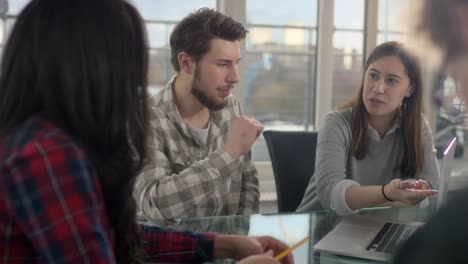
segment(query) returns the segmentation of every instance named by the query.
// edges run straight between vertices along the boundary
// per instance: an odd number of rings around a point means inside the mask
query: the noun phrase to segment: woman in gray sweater
[[[297,211],[302,212],[324,209],[331,209],[341,215],[352,214],[361,208],[380,205],[399,206],[416,206],[427,197],[435,194],[438,187],[439,173],[432,136],[429,126],[422,113],[422,91],[420,67],[416,59],[407,52],[398,42],[387,42],[376,47],[367,59],[360,89],[352,99],[337,111],[328,113],[321,125],[318,136],[315,174],[311,178],[303,199]]]

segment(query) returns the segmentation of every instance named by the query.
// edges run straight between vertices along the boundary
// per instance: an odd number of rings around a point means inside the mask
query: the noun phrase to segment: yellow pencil
[[[289,248],[285,250],[279,254],[275,257],[276,260],[280,260],[285,257],[289,254],[295,249],[306,242],[311,238],[309,237],[307,237],[305,238]]]

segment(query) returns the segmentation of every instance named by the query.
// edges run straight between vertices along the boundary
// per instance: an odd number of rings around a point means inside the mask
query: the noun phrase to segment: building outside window
[[[148,81],[149,83],[149,90],[151,94],[155,93],[166,85],[170,78],[175,74],[170,61],[170,54],[169,39],[174,26],[184,17],[190,13],[202,7],[206,7],[216,9],[216,0],[196,0],[184,1],[162,0],[133,0],[136,6],[141,13],[146,23],[150,48]]]
[[[335,0],[334,7],[334,25],[335,29],[333,37],[333,77],[332,108],[336,108],[336,106],[350,99],[355,93],[359,89],[359,85],[361,81],[363,62],[364,24],[364,0]]]
[[[288,1],[272,0],[246,0],[246,23],[249,33],[246,42],[246,49],[243,60],[242,88],[242,96],[245,112],[251,115],[264,124],[266,130],[308,130],[314,125],[316,45],[317,33],[317,1],[292,0]],[[255,161],[266,161],[270,160],[263,137],[259,137],[253,148],[253,156]]]

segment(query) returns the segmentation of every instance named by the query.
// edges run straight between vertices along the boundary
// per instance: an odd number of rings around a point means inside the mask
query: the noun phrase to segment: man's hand
[[[252,145],[258,137],[263,131],[263,126],[261,123],[250,117],[244,116],[239,116],[232,119],[231,124],[231,128],[229,138],[225,146],[225,150],[235,159],[239,158],[250,150]]]

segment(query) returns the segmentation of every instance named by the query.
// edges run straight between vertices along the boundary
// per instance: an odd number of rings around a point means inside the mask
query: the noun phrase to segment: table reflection
[[[241,216],[225,216],[190,218],[182,219],[176,224],[171,227],[177,230],[186,230],[204,232],[214,232],[224,234],[234,234],[254,236],[270,235],[279,239],[291,246],[298,242],[307,236],[310,236],[310,240],[297,248],[293,252],[296,263],[300,264],[317,263],[327,264],[330,263],[382,263],[382,262],[323,253],[314,252],[313,245],[329,232],[343,217],[338,216],[333,212],[323,211],[319,211],[308,214],[279,214],[263,215]],[[418,221],[425,222],[433,210],[428,208],[373,208],[361,210],[357,215],[366,215],[386,220],[403,221]],[[219,260],[214,263],[234,263],[234,260]]]

